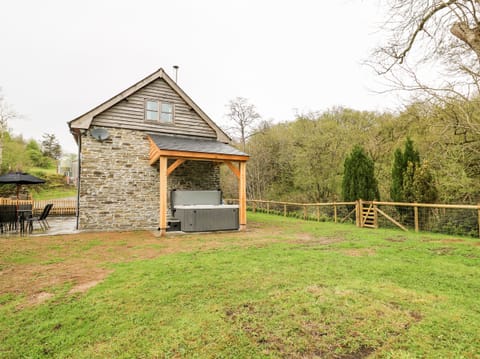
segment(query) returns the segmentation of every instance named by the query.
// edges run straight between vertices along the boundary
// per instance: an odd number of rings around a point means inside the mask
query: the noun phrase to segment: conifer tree
[[[414,149],[413,141],[409,138],[406,139],[403,153],[399,148],[394,152],[394,159],[392,167],[392,179],[390,191],[391,200],[397,202],[411,201],[413,196],[411,188],[416,168],[419,166],[420,160],[419,152]]]
[[[420,156],[418,151],[414,149],[413,141],[409,138],[406,139],[404,152],[403,157],[404,162],[403,165],[404,165],[406,169],[408,167],[408,163],[411,162],[415,168],[419,165],[420,161]]]
[[[393,201],[397,202],[401,202],[404,200],[403,193],[403,177],[404,177],[403,173],[405,170],[403,164],[403,154],[400,149],[396,149],[394,153],[394,159],[392,169],[392,181],[390,191],[390,196]]]
[[[359,146],[355,146],[349,156],[345,159],[344,166],[344,172],[342,184],[342,193],[344,201],[354,201],[359,199],[368,200],[379,200],[379,196],[378,183],[375,177],[374,168],[374,163],[372,159],[368,157],[363,148]]]

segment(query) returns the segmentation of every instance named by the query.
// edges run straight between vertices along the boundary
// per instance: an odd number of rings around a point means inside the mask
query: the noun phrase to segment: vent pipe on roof
[[[177,84],[178,76],[178,71],[179,67],[178,65],[174,65],[173,68],[175,72],[175,81]]]

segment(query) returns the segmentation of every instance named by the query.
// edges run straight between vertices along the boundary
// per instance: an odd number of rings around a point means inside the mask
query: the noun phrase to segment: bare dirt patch
[[[250,246],[263,247],[275,241],[275,236],[270,235],[270,228],[251,228],[246,232],[228,232],[190,235],[159,237],[148,231],[83,233],[45,237],[0,238],[0,295],[4,294],[25,295],[28,303],[36,305],[50,298],[45,293],[51,294],[66,286],[71,286],[69,293],[82,293],[102,282],[113,270],[110,264],[139,260],[152,259],[160,256],[183,252],[214,250],[230,246],[246,247]]]
[[[80,293],[86,292],[89,289],[95,286],[101,282],[101,280],[96,280],[81,284],[74,286],[71,290],[70,288],[69,294]]]
[[[396,243],[401,243],[406,241],[406,238],[402,237],[399,237],[395,238],[385,238],[385,240]]]
[[[299,233],[295,238],[289,241],[289,243],[298,244],[309,246],[326,245],[342,242],[343,240],[342,238],[330,237],[332,238],[326,237],[317,237],[309,233]]]
[[[356,249],[348,249],[342,250],[342,254],[343,253],[348,256],[355,257],[372,256],[376,254],[376,252],[374,249],[370,248],[360,248]]]
[[[467,241],[463,239],[459,239],[455,238],[453,239],[445,239],[440,241],[443,243],[463,243]]]
[[[40,304],[53,297],[54,295],[51,293],[45,292],[41,292],[31,297],[28,302],[29,305],[35,305]]]
[[[457,238],[439,239],[426,238],[422,238],[422,242],[435,243],[468,243],[468,241],[464,239]]]
[[[455,248],[449,247],[440,247],[438,248],[434,248],[430,250],[433,253],[439,255],[448,255],[455,251]]]

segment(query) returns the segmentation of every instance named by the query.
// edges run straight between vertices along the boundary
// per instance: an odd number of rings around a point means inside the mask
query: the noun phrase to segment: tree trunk
[[[467,22],[457,22],[453,24],[450,30],[453,35],[464,42],[471,47],[471,48],[475,53],[480,61],[480,31],[479,27],[470,28]]]

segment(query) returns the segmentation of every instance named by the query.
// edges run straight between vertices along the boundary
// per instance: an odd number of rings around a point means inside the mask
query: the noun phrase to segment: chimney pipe
[[[175,72],[175,81],[177,84],[178,78],[178,71],[179,67],[178,65],[174,65],[173,68]]]

